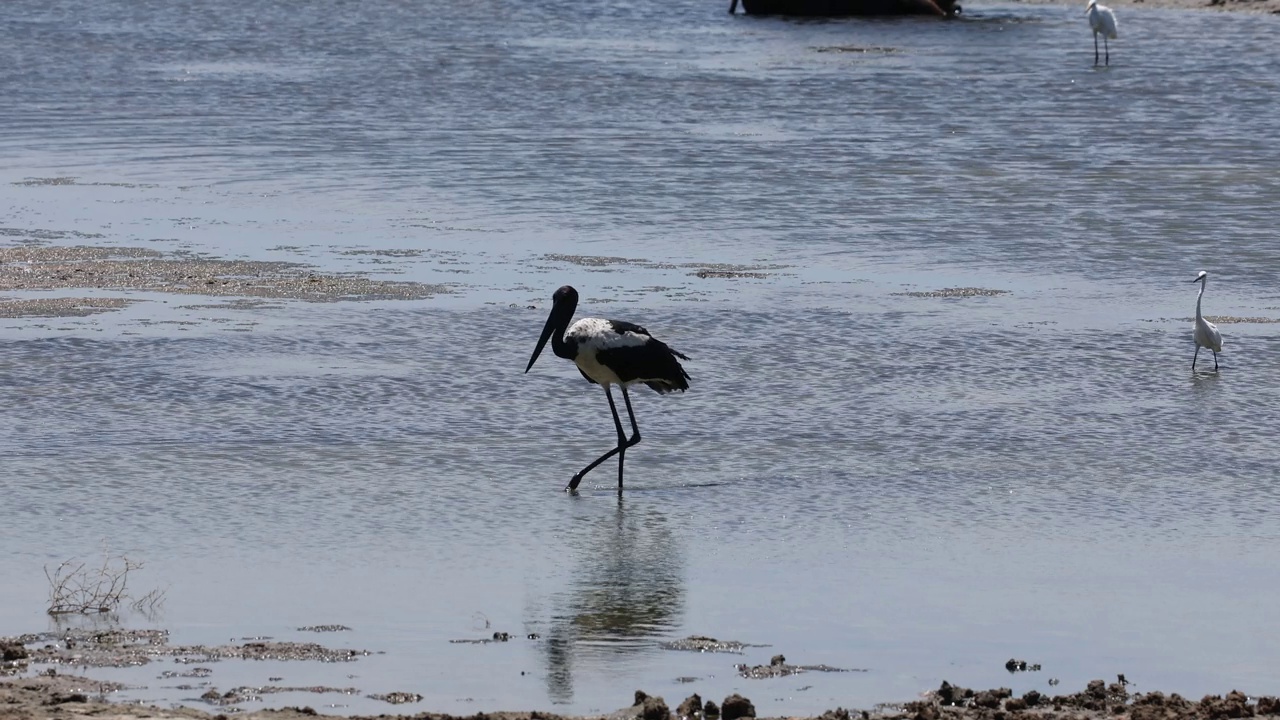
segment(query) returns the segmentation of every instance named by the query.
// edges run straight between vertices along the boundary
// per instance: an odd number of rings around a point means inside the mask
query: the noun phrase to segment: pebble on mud
[[[399,692],[390,692],[392,693],[372,694],[365,696],[371,699],[380,700],[395,705],[418,702],[422,700],[423,696],[417,693]]]
[[[931,291],[911,291],[891,293],[891,295],[918,298],[956,298],[991,297],[1011,293],[1007,290],[1003,290],[971,287],[958,287],[956,288],[947,288]]]
[[[703,269],[690,274],[702,279],[718,278],[729,279],[747,278],[750,279],[764,279],[769,277],[768,273],[759,272]]]
[[[739,664],[734,667],[740,676],[747,679],[759,679],[783,677],[808,672],[851,672],[847,669],[837,668],[823,664],[819,665],[805,665],[801,666],[788,664],[782,653],[772,657],[769,665],[750,666],[746,664]]]
[[[121,309],[133,303],[132,300],[121,298],[81,298],[57,297],[59,298],[11,299],[0,299],[0,318],[11,319],[29,317],[63,318],[76,317],[85,317],[95,314],[109,312]]]
[[[143,665],[162,657],[170,657],[178,664],[202,664],[224,659],[336,662],[350,662],[372,653],[366,650],[328,648],[315,643],[275,642],[268,641],[212,646],[205,645],[183,646],[170,645],[168,630],[138,630],[118,629],[109,631],[75,630],[25,635],[13,639],[24,645],[46,644],[28,649],[31,664],[71,665],[86,667],[129,667]]]
[[[750,700],[736,693],[725,698],[721,706],[721,716],[722,720],[736,720],[743,717],[756,717],[756,711],[754,706]]]
[[[746,647],[766,647],[762,645],[756,645],[735,641],[722,641],[711,637],[694,635],[683,639],[660,643],[661,648],[671,650],[697,652],[715,652],[741,654]]]

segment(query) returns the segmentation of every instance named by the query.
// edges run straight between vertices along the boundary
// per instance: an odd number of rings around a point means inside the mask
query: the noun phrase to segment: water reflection
[[[665,515],[649,505],[619,496],[615,510],[592,517],[587,527],[567,540],[583,559],[566,591],[552,599],[553,614],[543,646],[546,654],[548,693],[554,703],[572,702],[574,663],[613,669],[623,658],[653,647],[653,637],[666,636],[679,625],[685,599],[683,555]]]

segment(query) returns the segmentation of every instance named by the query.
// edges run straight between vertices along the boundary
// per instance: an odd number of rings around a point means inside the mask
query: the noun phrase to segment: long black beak
[[[553,333],[556,329],[555,314],[554,309],[547,321],[527,366],[526,373],[531,369]]]

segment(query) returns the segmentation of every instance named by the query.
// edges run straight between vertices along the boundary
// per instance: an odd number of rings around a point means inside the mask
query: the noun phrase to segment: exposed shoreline
[[[1234,690],[1224,695],[1209,695],[1197,701],[1161,692],[1129,693],[1125,683],[1094,680],[1080,693],[1051,696],[1032,690],[1017,698],[1006,687],[977,691],[944,683],[920,699],[877,708],[871,711],[835,708],[815,716],[784,716],[797,720],[981,720],[1031,719],[1042,720],[1214,720],[1228,718],[1280,716],[1280,699],[1269,696],[1250,697]],[[0,680],[0,719],[61,720],[91,716],[100,720],[131,720],[139,718],[202,720],[226,720],[228,713],[185,707],[169,707],[109,701],[109,693],[118,688],[86,677],[48,672],[35,676]],[[258,720],[294,720],[313,717],[343,717],[353,720],[390,720],[412,718],[420,720],[709,720],[738,720],[756,717],[750,699],[734,694],[719,704],[691,695],[673,710],[664,699],[637,691],[634,704],[605,715],[566,716],[536,711],[503,711],[460,716],[428,711],[400,714],[358,715],[330,715],[306,706],[235,712],[235,717]]]
[[[349,662],[375,653],[367,650],[258,638],[221,645],[172,645],[167,630],[115,630],[71,630],[0,638],[0,720],[15,718],[46,720],[88,716],[123,720],[135,718],[184,718],[223,720],[228,717],[291,719],[321,715],[352,718],[415,718],[443,720],[457,716],[418,709],[425,697],[412,691],[368,694],[356,687],[281,684],[283,677],[270,677],[268,685],[230,687],[217,681],[211,665],[223,661]],[[837,707],[818,714],[787,715],[822,720],[1013,720],[1019,717],[1054,720],[1182,720],[1280,716],[1280,697],[1249,696],[1236,691],[1192,701],[1175,694],[1130,692],[1130,683],[1120,674],[1113,683],[1092,679],[1081,692],[1060,694],[1032,689],[1018,696],[1005,687],[977,691],[943,682],[940,686],[913,699],[852,710]],[[736,692],[724,698],[704,698],[693,692],[677,703],[636,690],[633,703],[611,713],[565,716],[533,709],[467,714],[467,720],[586,720],[729,720],[757,717],[753,702]],[[148,688],[63,672],[68,669],[140,667],[161,659],[176,663],[159,678],[182,683],[171,687],[184,691],[161,708],[152,700],[112,700],[117,692]],[[807,672],[843,671],[825,666],[796,666],[779,653],[765,666],[736,665],[738,675],[760,681],[759,692],[769,694],[770,680]],[[327,715],[304,703],[310,695],[318,706],[334,694],[363,697],[395,707],[400,713]],[[667,649],[706,652],[739,652],[745,644],[700,636],[672,642]],[[305,704],[271,709],[252,706],[282,693]],[[1039,671],[1041,667],[1011,658],[1005,665],[1007,672]],[[298,631],[328,633],[351,630],[344,625],[316,625]]]

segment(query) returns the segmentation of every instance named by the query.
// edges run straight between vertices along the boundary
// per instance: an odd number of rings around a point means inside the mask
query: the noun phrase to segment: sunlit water
[[[303,262],[453,286],[434,301],[241,309],[183,307],[211,302],[161,294],[110,316],[0,321],[0,635],[46,629],[44,564],[94,553],[103,541],[148,562],[137,583],[169,588],[157,625],[185,644],[261,635],[386,652],[346,665],[220,663],[211,685],[316,684],[420,692],[429,710],[614,710],[641,687],[674,703],[693,691],[715,700],[739,690],[768,715],[908,699],[941,681],[1047,689],[1123,672],[1142,689],[1275,691],[1280,490],[1280,324],[1224,324],[1220,373],[1206,352],[1191,373],[1195,271],[1209,269],[1208,314],[1277,318],[1280,68],[1277,18],[1134,10],[1123,14],[1110,68],[1095,68],[1082,7],[967,4],[964,19],[803,22],[726,16],[724,3],[305,3],[19,2],[0,15],[0,224],[15,243],[41,228],[55,239]],[[614,439],[603,394],[550,353],[522,375],[555,288],[567,282],[583,291],[583,312],[632,319],[692,357],[688,395],[634,394],[644,442],[627,453],[627,490],[619,499],[611,462],[589,477],[580,497],[559,490]],[[790,662],[866,670],[748,682],[732,669],[783,652]],[[760,644],[741,657],[663,651],[660,642],[696,633]],[[90,673],[149,686],[126,696],[196,702],[151,667]],[[390,707],[361,697],[279,695],[268,702],[378,712]],[[766,278],[696,278],[700,263],[758,264]],[[994,297],[939,299],[900,294],[962,285],[1011,291]],[[548,253],[629,258],[637,262],[582,266]],[[342,622],[353,632],[315,637],[295,627]],[[1005,674],[1010,656],[1043,664],[1041,673]],[[67,177],[98,185],[13,185],[27,178]],[[507,644],[459,645],[497,630],[519,636]],[[351,249],[423,251],[407,259],[350,253]]]

